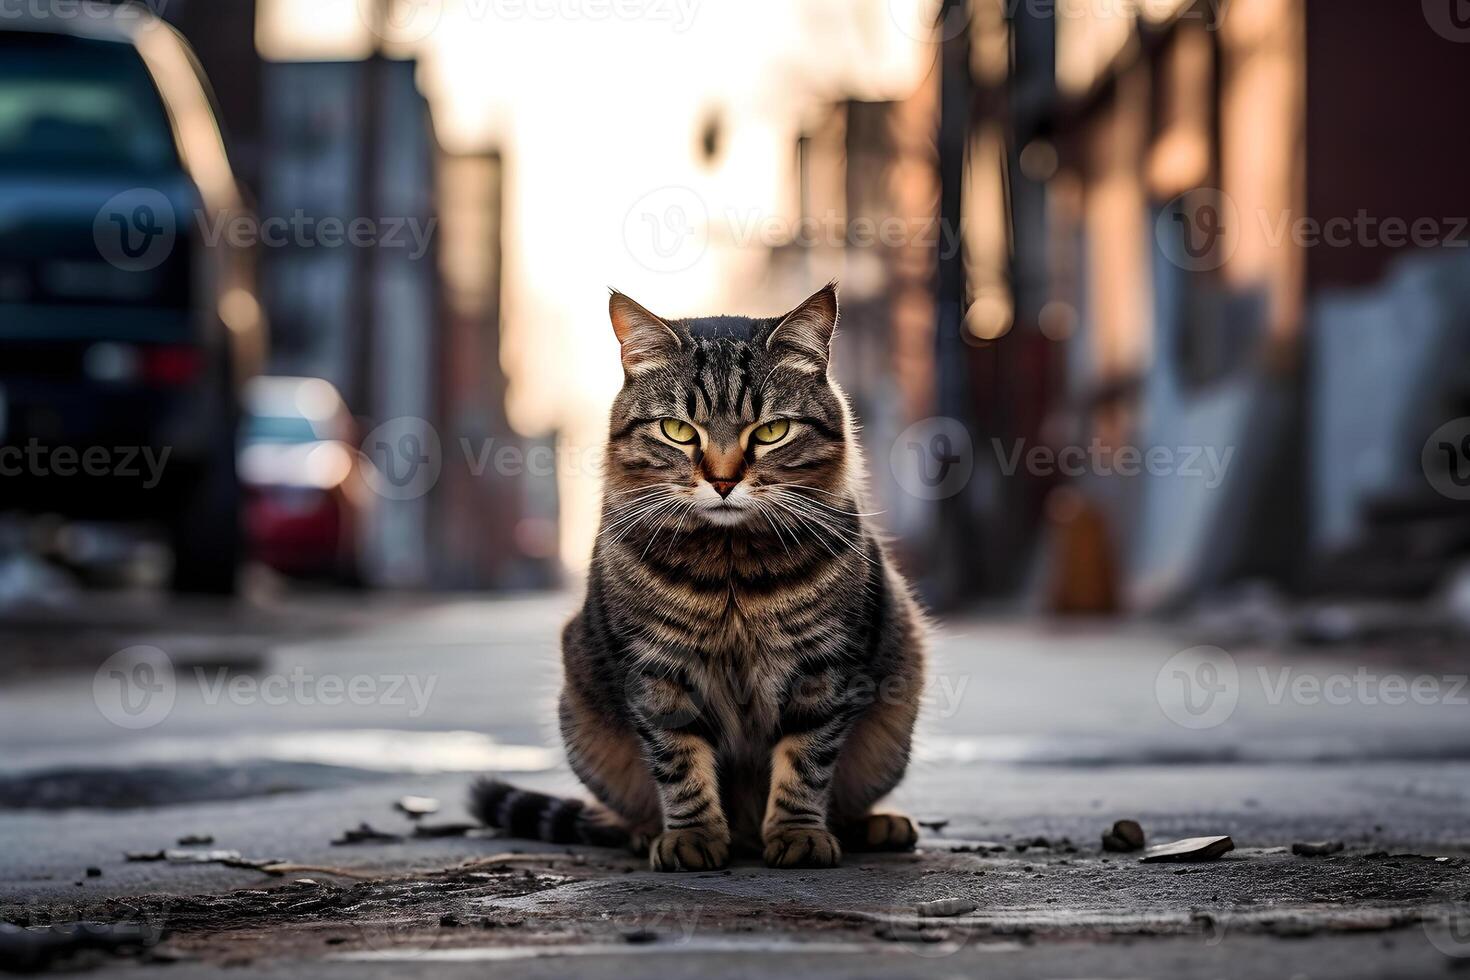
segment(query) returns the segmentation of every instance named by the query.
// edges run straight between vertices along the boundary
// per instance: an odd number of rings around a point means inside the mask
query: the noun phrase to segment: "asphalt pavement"
[[[973,616],[945,619],[938,630],[914,766],[892,804],[926,822],[917,856],[852,857],[836,872],[777,872],[742,864],[723,876],[655,876],[626,854],[553,848],[484,835],[423,837],[393,803],[408,794],[440,800],[429,827],[465,822],[464,791],[473,775],[491,770],[532,787],[575,794],[554,731],[558,628],[575,600],[558,593],[496,599],[286,595],[233,610],[106,598],[9,617],[0,638],[25,653],[0,671],[0,919],[37,930],[68,921],[139,922],[156,928],[142,955],[89,952],[65,963],[145,973],[182,958],[194,967],[288,975],[401,973],[404,961],[445,974],[596,975],[626,970],[629,956],[655,957],[669,976],[767,975],[775,963],[810,963],[812,976],[967,975],[984,968],[1015,975],[1364,975],[1432,971],[1470,962],[1470,694],[1458,652],[1234,643],[1184,628]],[[1139,820],[1151,842],[1229,834],[1236,848],[1212,864],[1158,865],[1099,849],[1100,832],[1122,817]],[[127,859],[169,851],[233,851],[232,864]],[[945,898],[975,907],[937,923],[916,917],[917,904]],[[1291,854],[1293,843],[1342,842],[1342,851],[1314,859]],[[361,824],[398,839],[333,844]]]

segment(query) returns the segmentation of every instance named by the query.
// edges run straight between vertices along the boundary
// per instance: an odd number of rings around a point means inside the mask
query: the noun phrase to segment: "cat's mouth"
[[[701,518],[711,523],[722,526],[734,526],[747,520],[753,511],[749,497],[749,489],[739,484],[726,494],[722,495],[709,484],[704,484],[696,492],[698,503],[698,513]]]

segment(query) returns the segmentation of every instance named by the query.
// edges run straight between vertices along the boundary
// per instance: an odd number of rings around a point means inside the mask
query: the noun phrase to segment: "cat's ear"
[[[680,348],[682,343],[678,334],[669,324],[624,294],[614,290],[610,296],[609,309],[612,325],[621,347],[621,356],[625,374],[629,376],[659,367],[667,365]]]
[[[769,351],[782,353],[792,366],[808,372],[826,374],[828,367],[831,343],[839,315],[836,283],[832,282],[814,294],[780,320],[765,340]]]

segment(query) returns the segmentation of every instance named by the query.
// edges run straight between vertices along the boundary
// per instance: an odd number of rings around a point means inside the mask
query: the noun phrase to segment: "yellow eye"
[[[780,441],[787,435],[790,425],[788,420],[779,419],[756,428],[752,434],[753,440],[759,444],[772,444]]]
[[[672,418],[666,418],[661,421],[661,430],[665,436],[676,443],[685,444],[690,444],[696,441],[697,433],[693,426],[686,422]]]

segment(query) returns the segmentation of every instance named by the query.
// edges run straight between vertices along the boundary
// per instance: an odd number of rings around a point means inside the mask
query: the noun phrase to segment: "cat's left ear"
[[[610,296],[609,310],[613,328],[621,346],[621,356],[626,376],[630,377],[644,371],[667,365],[682,346],[678,333],[666,322],[624,294],[614,290]]]
[[[839,315],[836,283],[832,282],[814,294],[780,320],[765,340],[768,351],[783,353],[792,366],[809,373],[826,374],[828,367],[831,343]]]

